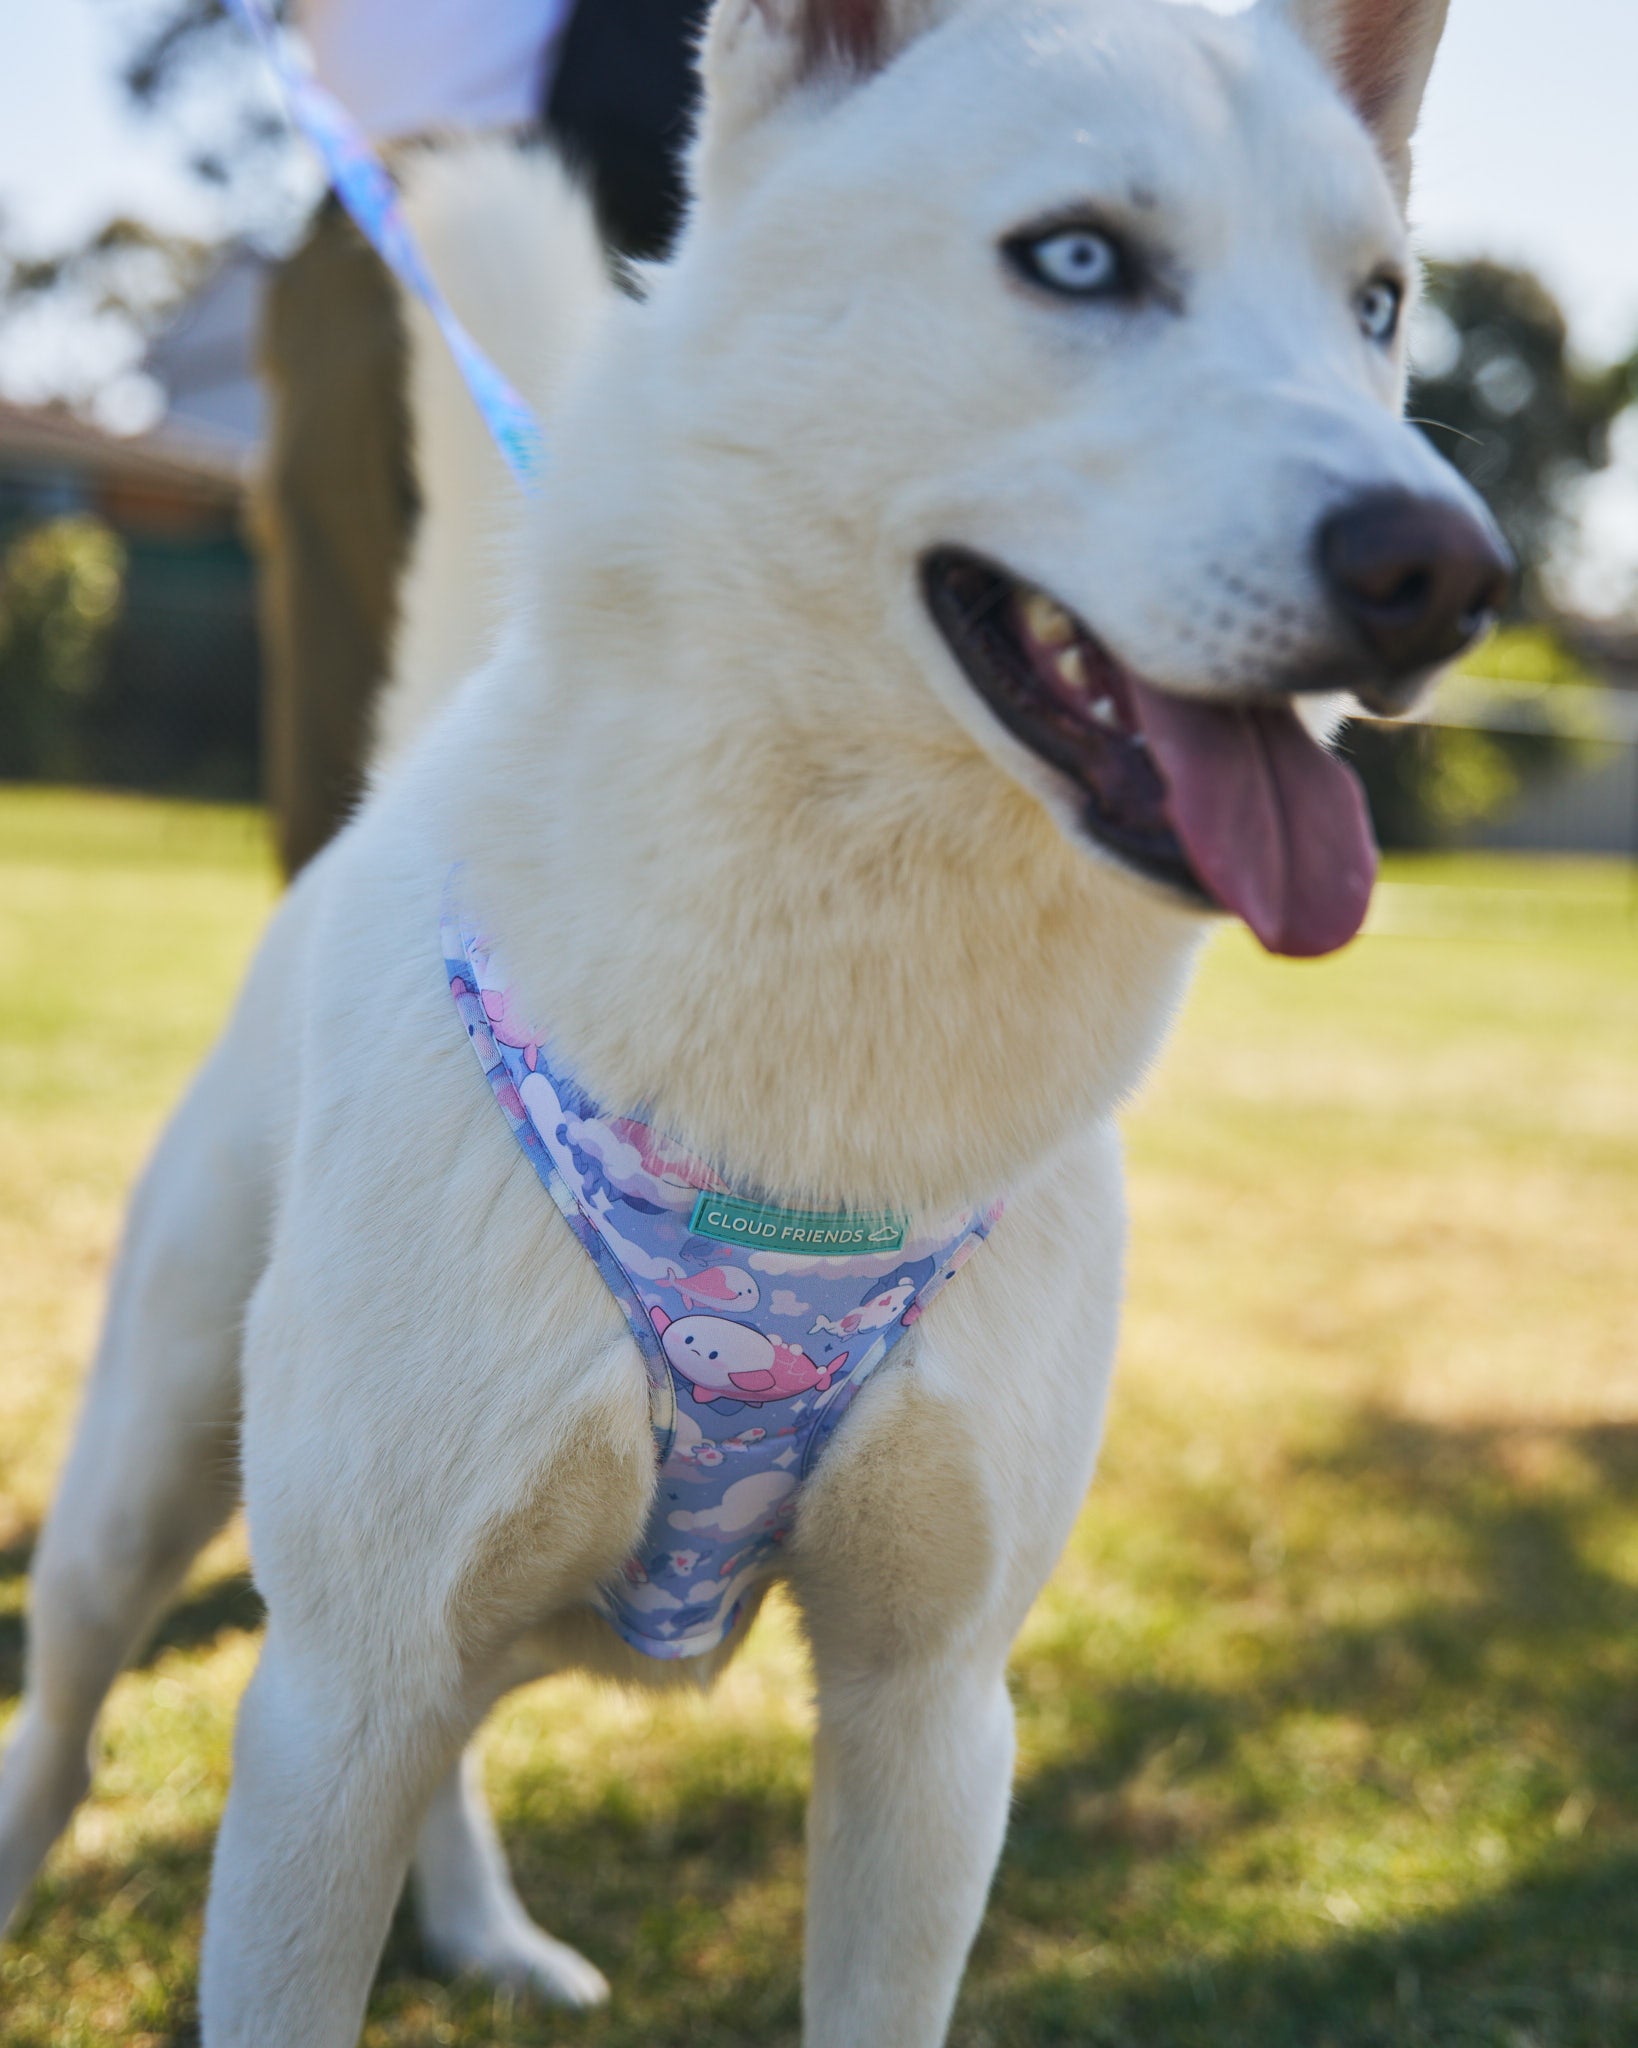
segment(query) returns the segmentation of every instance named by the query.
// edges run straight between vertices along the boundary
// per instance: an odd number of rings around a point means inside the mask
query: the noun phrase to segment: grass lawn
[[[1014,1661],[1022,1753],[1013,1830],[952,2036],[960,2048],[1068,2043],[1151,2048],[1631,2048],[1638,2013],[1638,890],[1612,868],[1445,860],[1397,869],[1365,942],[1322,966],[1271,963],[1235,932],[1217,940],[1174,1046],[1130,1124],[1135,1242],[1123,1363],[1100,1482]],[[0,802],[0,1720],[19,1686],[23,1576],[90,1342],[124,1186],[226,1003],[272,890],[251,815],[11,789]],[[580,2041],[587,2048],[759,2048],[796,2042],[807,1683],[794,1629],[776,1612],[712,1704],[636,1702],[566,1682],[507,1703],[488,1736],[489,1778],[527,1900],[615,1979],[610,2012],[578,2022],[426,1978],[406,1919],[393,1930],[365,2038],[375,2048]],[[196,1941],[236,1699],[256,1653],[257,1605],[235,1534],[209,1552],[157,1644],[113,1694],[98,1782],[0,1962],[0,2040],[9,2048],[191,2042]]]

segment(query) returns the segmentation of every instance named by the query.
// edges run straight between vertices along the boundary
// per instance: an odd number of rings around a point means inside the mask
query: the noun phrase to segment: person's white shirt
[[[295,20],[309,49],[318,81],[346,108],[371,140],[381,143],[442,131],[484,131],[524,124],[538,115],[562,26],[572,9],[572,0],[296,0]]]

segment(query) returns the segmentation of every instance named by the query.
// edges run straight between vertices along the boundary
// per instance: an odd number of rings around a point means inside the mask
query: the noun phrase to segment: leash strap
[[[250,32],[275,76],[292,120],[318,151],[338,197],[379,256],[433,316],[498,450],[524,491],[534,494],[545,463],[544,435],[537,416],[465,329],[432,277],[403,210],[397,185],[354,121],[338,101],[317,82],[269,11],[267,0],[223,0],[229,12]]]

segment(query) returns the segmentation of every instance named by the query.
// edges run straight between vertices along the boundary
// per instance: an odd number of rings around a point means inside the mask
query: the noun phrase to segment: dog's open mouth
[[[927,607],[968,680],[1009,733],[1076,785],[1086,833],[1127,865],[1190,900],[1217,905],[1242,917],[1269,951],[1299,956],[1323,955],[1352,939],[1363,922],[1375,876],[1376,854],[1363,792],[1355,775],[1309,734],[1286,699],[1228,705],[1181,697],[1142,682],[1113,658],[1083,623],[1046,594],[965,551],[942,547],[926,556],[921,571]]]

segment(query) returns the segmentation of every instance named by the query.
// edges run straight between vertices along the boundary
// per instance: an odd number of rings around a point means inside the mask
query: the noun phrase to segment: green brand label
[[[856,1214],[831,1214],[791,1211],[726,1196],[700,1194],[691,1215],[692,1233],[727,1243],[744,1243],[760,1249],[809,1256],[848,1256],[892,1252],[903,1248],[906,1220],[887,1212]]]

